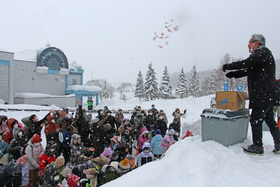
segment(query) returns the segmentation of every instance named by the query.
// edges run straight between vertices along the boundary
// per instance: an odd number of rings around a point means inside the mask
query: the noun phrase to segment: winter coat
[[[152,161],[154,161],[154,156],[152,152],[151,151],[147,153],[143,151],[139,154],[138,159],[138,167],[140,167],[140,166]],[[143,150],[146,146],[147,147],[151,149],[150,144],[149,142],[145,142],[143,146]]]
[[[56,131],[57,127],[59,129],[60,128],[59,125],[56,124],[52,122],[51,121],[52,118],[56,118],[52,115],[48,115],[47,117],[48,125],[46,126],[44,131],[46,135],[47,138],[48,136],[48,134],[52,132]]]
[[[17,187],[21,186],[22,180],[22,167],[20,163],[18,162],[12,162],[8,165],[0,166],[0,186],[2,186],[6,185],[7,187],[9,186],[13,186]]]
[[[116,178],[120,177],[120,175],[117,171],[113,166],[108,165],[105,170],[105,176],[103,178],[101,182],[102,185],[113,180],[118,179]]]
[[[186,115],[186,113],[180,113],[180,110],[177,107],[174,112],[172,113],[172,116],[174,116],[174,118],[178,118],[179,119],[179,124],[181,124],[181,116],[183,116],[184,117]],[[176,111],[179,110],[179,112]],[[184,116],[183,116],[184,115]]]
[[[45,171],[47,165],[48,165],[55,161],[56,159],[54,155],[50,156],[47,154],[48,150],[44,150],[46,151],[40,156],[40,160],[39,165],[40,163],[40,169],[41,167],[42,171]]]
[[[74,165],[80,164],[87,161],[88,159],[87,155],[86,157],[85,154],[87,151],[88,153],[88,148],[85,147],[80,145],[79,143],[78,145],[78,140],[80,137],[80,135],[74,134],[73,134],[71,138],[71,145],[72,143],[70,154],[71,154],[70,157],[71,164]]]
[[[149,131],[150,129],[150,125],[155,125],[156,119],[154,116],[155,115],[149,115],[145,117],[144,120],[144,124]]]
[[[57,174],[58,176],[58,173],[59,167],[53,164],[51,164],[47,165],[47,166],[44,173],[43,180],[44,181],[42,186],[45,187],[53,187],[54,182],[54,178]]]
[[[247,59],[231,63],[227,65],[227,70],[238,70],[233,73],[235,78],[239,78],[247,75],[247,80],[249,96],[249,108],[275,106],[279,106],[279,94],[277,88],[275,76],[275,61],[273,56],[270,50],[264,46],[260,46],[252,51],[251,55]]]
[[[138,143],[138,149],[142,149],[144,142],[150,142],[150,138],[147,136],[148,137],[143,137],[144,132],[145,133],[148,133],[149,135],[149,132],[146,127],[143,127],[141,130],[141,135],[139,136]]]
[[[139,113],[135,113],[135,116],[132,116],[131,119],[134,119],[133,122],[135,126],[135,128],[140,130],[144,125],[144,118],[141,113],[142,112],[137,112]]]
[[[116,131],[115,126],[117,124],[117,120],[114,118],[116,117],[110,116],[109,115],[105,123],[106,124],[110,124],[111,126],[111,128],[108,132],[107,130],[107,134],[115,134]]]
[[[155,125],[155,129],[157,130],[158,128],[161,132],[161,134],[163,137],[166,133],[167,129],[167,125],[164,121],[163,119],[157,119]]]
[[[110,161],[111,161],[111,157],[113,152],[111,149],[112,148],[106,148],[102,154],[101,153],[100,157],[104,156],[108,158],[109,160]]]
[[[181,130],[180,125],[179,123],[175,124],[174,122],[169,125],[169,130],[172,129],[174,129],[174,131],[180,133],[180,128]]]
[[[72,170],[72,173],[82,178],[85,178],[86,176],[83,172],[83,171],[88,169],[93,168],[95,167],[95,163],[93,161],[89,160],[88,161],[81,164],[75,165]]]
[[[163,138],[162,136],[158,134],[159,135],[154,136],[154,137],[151,142],[151,146],[153,154],[157,154],[159,155],[163,154],[163,150],[160,145],[163,139]]]
[[[14,138],[10,143],[9,148],[8,146],[7,152],[12,155],[14,156],[12,157],[16,160],[21,157],[24,153],[24,150],[27,145],[26,142],[27,144],[27,142],[24,135],[23,130],[19,129],[21,128],[18,128],[14,129],[14,135],[13,133]],[[23,133],[21,138],[19,138],[18,133],[21,131]]]
[[[8,129],[3,135],[3,140],[9,144],[10,144],[10,143],[14,138],[13,133],[13,129],[12,124],[16,121],[17,123],[17,120],[13,118],[10,118],[7,122]]]
[[[76,181],[80,180],[81,178],[76,175],[73,174],[69,176],[67,180],[69,187],[76,187]]]
[[[6,142],[2,140],[1,142],[0,140],[0,159],[6,154],[7,150],[8,146],[9,147],[8,143],[6,143]]]
[[[162,148],[165,153],[172,144],[171,140],[169,135],[165,135],[160,145]]]
[[[41,135],[41,131],[42,127],[40,126],[41,124],[46,122],[47,118],[50,114],[48,113],[45,117],[37,122],[31,121],[30,122],[28,129],[28,133],[27,135],[28,139],[32,138],[35,133],[39,135],[40,137]]]
[[[164,120],[166,124],[168,124],[168,120],[166,114],[167,113],[160,113],[163,117]]]
[[[120,112],[116,113],[115,118],[117,122],[119,125],[122,124],[124,116],[123,113],[118,113]]]
[[[29,168],[27,164],[23,166],[22,167],[22,181],[21,186],[25,186],[29,184]]]
[[[33,144],[30,139],[28,142],[28,144],[26,148],[25,152],[28,158],[27,163],[27,164],[29,168],[29,170],[35,170],[39,168],[40,166],[40,165],[39,161],[41,156],[44,152],[44,149],[41,143],[38,145]]]
[[[0,121],[0,133],[1,131],[3,135],[8,129],[8,127],[4,121]]]

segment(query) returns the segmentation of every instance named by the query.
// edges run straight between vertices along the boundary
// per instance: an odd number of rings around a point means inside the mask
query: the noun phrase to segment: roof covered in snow
[[[69,86],[67,89],[67,90],[82,91],[97,92],[101,91],[102,89],[99,87],[95,86],[91,86],[77,85],[71,85],[73,86]]]
[[[74,94],[66,95],[53,95],[41,93],[32,93],[24,92],[22,93],[17,93],[16,92],[15,97],[28,99],[29,98],[50,98],[65,97],[63,98],[68,97],[75,97],[75,95]]]

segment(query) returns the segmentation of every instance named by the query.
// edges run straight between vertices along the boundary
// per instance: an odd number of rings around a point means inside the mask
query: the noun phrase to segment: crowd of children
[[[60,112],[51,110],[43,119],[39,120],[37,116],[33,115],[22,119],[24,127],[14,118],[7,119],[7,116],[1,116],[0,121],[0,187],[9,186],[41,186],[45,187],[62,186],[76,187],[77,186],[100,186],[121,176],[147,163],[155,160],[161,158],[171,145],[177,141],[180,136],[180,117],[186,114],[186,110],[182,115],[178,109],[175,110],[173,122],[167,127],[168,120],[163,110],[158,111],[153,104],[147,113],[139,107],[135,107],[130,120],[124,117],[120,108],[114,117],[108,107],[98,110],[98,116],[92,120],[92,115],[83,110],[80,102],[78,102],[79,107],[75,116],[71,115],[67,109]],[[41,131],[45,125],[44,134],[46,138],[46,145],[44,149],[42,142]],[[137,149],[136,154],[132,154],[133,148]]]

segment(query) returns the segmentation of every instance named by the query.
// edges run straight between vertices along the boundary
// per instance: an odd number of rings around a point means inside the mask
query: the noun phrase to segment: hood
[[[146,126],[142,127],[141,131],[141,135],[144,133],[142,132],[148,131],[146,127],[144,127]]]
[[[52,115],[48,115],[47,118],[48,124],[50,125],[54,125],[56,123],[52,123],[51,120],[53,118],[54,118],[56,117]]]
[[[143,149],[146,147],[151,148],[150,145],[150,143],[149,142],[145,142],[143,145]]]
[[[163,139],[164,140],[162,140],[165,145],[171,145],[172,143],[170,137],[167,135],[165,135]]]
[[[69,187],[75,187],[76,185],[76,183],[75,185],[76,181],[81,180],[79,179],[81,178],[76,175],[73,174],[71,175],[70,176],[67,180]]]
[[[113,151],[110,149],[112,148],[109,148],[105,149],[106,150],[102,153],[103,154],[101,155],[106,157],[112,155]]]
[[[174,135],[175,133],[174,129],[170,129],[167,134],[170,135]]]
[[[8,127],[10,132],[12,133],[13,129],[11,125],[13,124],[13,122],[17,121],[17,120],[13,118],[9,118],[7,122]]]
[[[81,136],[77,134],[73,134],[71,137],[71,141],[73,145],[78,145],[78,139],[82,138],[81,137]]]
[[[17,141],[21,141],[20,140],[18,136],[18,134],[21,130],[23,135],[21,136],[24,136],[24,133],[22,129],[18,127],[19,128],[15,128],[13,131],[14,140],[15,138]]]
[[[116,144],[120,143],[118,141],[118,136],[114,136],[114,137],[109,140],[112,141]]]

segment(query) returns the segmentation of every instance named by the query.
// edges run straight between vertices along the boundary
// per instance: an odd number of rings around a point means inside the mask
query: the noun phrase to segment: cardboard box
[[[249,98],[248,94],[246,92],[230,91],[217,91],[216,94],[216,108],[219,109],[227,109],[236,111],[237,110],[244,109],[245,107],[245,100],[248,100]]]

